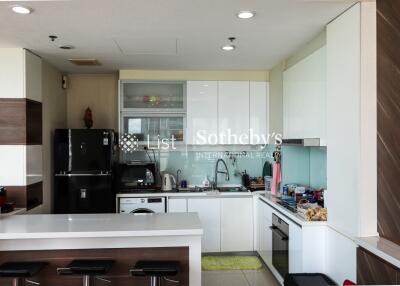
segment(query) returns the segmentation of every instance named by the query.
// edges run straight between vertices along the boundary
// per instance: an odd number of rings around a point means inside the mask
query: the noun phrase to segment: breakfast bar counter
[[[198,215],[194,213],[164,213],[160,214],[133,215],[121,214],[79,214],[57,215],[19,215],[0,218],[0,262],[4,262],[7,258],[42,259],[41,253],[47,253],[42,257],[52,257],[59,264],[58,251],[63,258],[72,257],[73,253],[80,253],[87,257],[96,256],[100,257],[121,254],[125,260],[121,265],[131,264],[135,261],[145,259],[161,260],[187,257],[187,261],[180,261],[187,269],[186,278],[190,286],[201,286],[201,239],[203,231]],[[118,272],[115,276],[128,278]],[[54,264],[54,268],[62,266]],[[131,251],[131,257],[126,256]],[[65,252],[70,252],[66,256]]]

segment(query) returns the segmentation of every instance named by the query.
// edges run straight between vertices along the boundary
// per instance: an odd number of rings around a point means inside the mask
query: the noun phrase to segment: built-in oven
[[[272,218],[272,225],[270,228],[272,231],[272,263],[275,268],[280,274],[284,279],[289,270],[289,225],[283,220],[279,217],[273,213]]]

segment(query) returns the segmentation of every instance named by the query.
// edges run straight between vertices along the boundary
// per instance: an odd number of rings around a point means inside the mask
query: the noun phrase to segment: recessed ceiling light
[[[21,14],[25,14],[23,15],[30,14],[32,11],[32,9],[30,8],[18,5],[14,6],[12,6],[12,10],[16,13]]]
[[[238,18],[243,19],[249,19],[254,17],[255,15],[255,13],[251,11],[240,11],[237,15]]]
[[[233,45],[225,45],[221,47],[222,50],[227,51],[233,51],[236,47]]]
[[[237,46],[233,45],[233,42],[237,39],[234,37],[229,37],[228,39],[230,42],[230,44],[224,45],[221,47],[222,50],[227,51],[233,51],[236,47]]]

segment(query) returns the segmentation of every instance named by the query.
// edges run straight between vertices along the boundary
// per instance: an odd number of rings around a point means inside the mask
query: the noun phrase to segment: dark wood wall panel
[[[0,99],[0,145],[42,145],[42,103],[26,99]]]
[[[392,265],[364,249],[359,247],[357,250],[357,284],[362,285],[398,285],[400,282],[400,270]]]
[[[400,0],[377,0],[377,25],[378,75],[378,131],[378,200],[378,231],[381,236],[394,242],[400,245],[400,220],[398,219],[400,211],[400,99]]]
[[[18,251],[0,252],[0,263],[8,261],[45,261],[50,264],[34,279],[41,282],[41,286],[82,286],[81,278],[69,276],[58,276],[56,269],[60,267],[65,267],[68,263],[74,259],[113,259],[115,263],[111,271],[105,278],[111,280],[112,284],[105,284],[99,280],[96,286],[110,285],[117,286],[147,286],[151,284],[148,278],[134,278],[129,276],[129,269],[133,267],[138,260],[159,260],[164,261],[169,260],[180,261],[181,271],[176,278],[181,284],[170,284],[166,283],[165,286],[172,285],[189,286],[189,251],[187,247],[177,247],[173,248],[151,248],[129,249],[104,249],[82,250],[65,250],[43,251]],[[11,285],[7,279],[0,279],[0,285]]]
[[[43,202],[43,184],[42,182],[38,182],[27,186],[26,191],[26,206],[27,210],[29,210],[42,204]]]
[[[25,99],[0,99],[0,144],[4,145],[25,144],[26,140],[26,111]]]
[[[30,100],[26,100],[26,127],[27,135],[26,133],[27,140],[28,141],[26,141],[28,145],[41,145],[42,143],[42,103]]]
[[[6,186],[7,194],[7,200],[10,202],[15,202],[18,208],[25,208],[29,210],[43,203],[43,182],[36,182],[38,183],[31,184],[27,186]]]

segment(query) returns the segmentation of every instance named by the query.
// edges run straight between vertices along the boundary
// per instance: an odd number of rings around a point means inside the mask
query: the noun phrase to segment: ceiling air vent
[[[67,60],[74,64],[80,66],[95,66],[100,65],[100,64],[97,59],[71,59]]]

